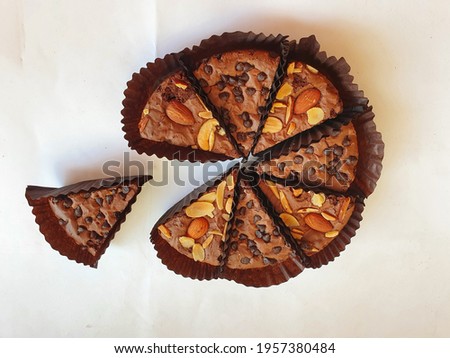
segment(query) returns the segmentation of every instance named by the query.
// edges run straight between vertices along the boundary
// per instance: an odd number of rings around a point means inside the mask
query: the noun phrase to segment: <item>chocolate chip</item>
[[[78,226],[77,231],[78,235],[79,234],[87,230],[88,229],[84,226]]]
[[[255,137],[256,133],[255,131],[249,131],[251,132],[247,132],[247,135],[248,137],[253,139]]]
[[[300,155],[296,155],[298,156],[295,156],[293,160],[295,164],[301,164],[303,161],[303,157]]]
[[[248,112],[244,111],[240,116],[244,121],[247,120],[251,119],[250,118],[250,116]]]
[[[228,100],[230,96],[230,93],[226,92],[222,92],[218,94],[219,98],[220,99],[224,101]]]
[[[228,84],[232,85],[236,85],[237,84],[237,80],[233,77],[232,76],[228,76],[227,80]]]
[[[355,156],[349,156],[346,161],[348,164],[352,164],[357,162],[358,158]]]
[[[61,219],[58,220],[59,225],[65,225],[69,222],[68,221]]]
[[[256,226],[258,229],[259,230],[262,232],[265,232],[266,228],[266,225],[261,224],[257,224]]]
[[[253,255],[255,256],[259,256],[261,255],[261,251],[257,248],[255,248],[257,247],[253,248],[250,250]]]
[[[307,171],[309,177],[311,177],[315,175],[316,173],[316,169],[313,167],[309,167]]]
[[[74,213],[75,217],[80,218],[82,215],[82,210],[80,206],[77,206],[74,211]]]
[[[239,233],[240,232],[236,229],[233,229],[231,233],[231,236],[234,238],[238,237]]]
[[[233,251],[236,251],[238,248],[238,243],[236,242],[232,242],[230,246]]]
[[[270,242],[271,238],[270,234],[265,234],[265,236],[264,234],[262,238],[263,240],[263,241],[267,243]]]
[[[259,215],[254,215],[253,221],[255,222],[253,223],[256,223],[262,219],[263,218]]]
[[[272,248],[272,252],[275,254],[277,254],[281,252],[282,248],[281,246],[276,246]]]
[[[97,219],[104,219],[105,217],[105,215],[101,212],[99,212],[96,216]]]
[[[333,151],[331,148],[326,148],[323,150],[323,154],[326,156],[330,155]]]
[[[115,211],[114,214],[115,218],[118,219],[120,218],[121,214],[121,212],[119,211]]]
[[[265,111],[265,107],[263,106],[259,106],[257,109],[258,114],[263,114]]]
[[[244,101],[244,97],[242,96],[236,96],[235,99],[236,102],[239,103],[243,103]]]
[[[267,74],[263,72],[260,72],[257,76],[257,80],[261,82],[265,80],[266,78],[267,80]]]
[[[217,86],[220,91],[221,91],[226,87],[226,83],[223,81],[219,81],[218,83],[217,81]]]
[[[64,197],[64,201],[63,206],[66,208],[70,208],[72,206],[73,202],[70,198],[66,197],[65,199]]]
[[[240,262],[243,264],[249,264],[250,262],[250,258],[246,257],[242,258],[241,257]]]
[[[274,229],[272,232],[273,235],[276,236],[280,236],[280,233],[278,229]]]
[[[91,224],[93,222],[93,218],[89,216],[84,219],[84,220],[87,224]]]
[[[245,72],[247,72],[254,68],[254,65],[251,64],[247,62],[244,63],[244,68],[243,68]]]
[[[123,186],[122,188],[122,192],[126,194],[128,194],[130,190],[131,189],[127,186]]]
[[[244,216],[246,212],[246,207],[242,206],[243,207],[239,208],[238,213],[239,215]]]
[[[101,198],[96,198],[95,200],[98,205],[101,206],[102,206],[103,202],[103,199]]]
[[[202,87],[206,87],[208,86],[208,82],[204,79],[200,79],[199,81],[199,85]]]
[[[326,166],[323,164],[319,166],[318,170],[322,172],[324,172],[326,170]]]
[[[244,221],[240,219],[236,219],[235,222],[236,227],[239,227],[243,225],[244,223]]]
[[[240,240],[247,240],[248,238],[249,237],[245,234],[240,234],[239,237]]]
[[[241,96],[242,94],[242,90],[241,88],[236,86],[237,87],[235,87],[232,89],[232,93],[236,96]]]
[[[269,92],[270,91],[269,88],[265,87],[264,86],[261,90],[261,94],[262,96],[266,96]]]
[[[266,265],[275,264],[277,263],[277,260],[272,258],[264,257],[263,259],[263,263]]]
[[[254,95],[256,93],[256,89],[251,87],[247,87],[249,88],[246,88],[246,94],[250,96]]]
[[[349,136],[346,136],[342,142],[342,145],[345,147],[349,146],[351,143]]]
[[[102,228],[106,229],[111,227],[109,223],[106,221],[102,224]]]
[[[239,81],[237,82],[241,83],[242,81],[242,85],[246,85],[245,84],[249,79],[249,75],[247,73],[243,73],[239,78]]]
[[[91,231],[89,235],[91,239],[97,239],[97,240],[102,238],[97,232],[93,231]]]
[[[237,64],[236,62],[235,69],[237,71],[243,71],[244,67],[244,64],[242,62],[238,62]]]
[[[238,132],[237,135],[237,139],[240,141],[245,141],[246,139],[246,133],[244,132]]]
[[[205,65],[204,67],[204,71],[207,75],[211,75],[213,71],[213,69],[211,65]]]
[[[248,209],[252,209],[254,205],[253,200],[251,200],[247,202],[246,206]]]
[[[243,123],[244,127],[247,128],[251,128],[253,123],[251,120],[245,120]]]
[[[237,130],[237,126],[231,123],[230,123],[228,127],[230,131],[231,132],[235,132]]]
[[[312,146],[308,146],[306,150],[305,149],[305,153],[309,154],[313,154],[314,152],[314,148]]]
[[[286,163],[284,162],[279,162],[277,166],[280,171],[283,172],[285,167],[286,167]]]
[[[247,244],[250,249],[253,248],[255,248],[257,246],[255,241],[253,240],[248,240]]]
[[[334,148],[333,153],[337,156],[339,157],[342,156],[343,152],[343,147],[339,146],[336,145]]]
[[[255,235],[257,238],[261,239],[263,236],[263,232],[259,230],[256,230]]]
[[[348,180],[349,179],[347,174],[343,172],[338,172],[336,176],[339,182],[342,183],[346,183]]]
[[[83,198],[88,199],[91,195],[91,193],[89,192],[87,192],[83,194]]]
[[[109,195],[106,195],[105,199],[108,205],[112,203],[113,199],[113,195],[107,194]]]

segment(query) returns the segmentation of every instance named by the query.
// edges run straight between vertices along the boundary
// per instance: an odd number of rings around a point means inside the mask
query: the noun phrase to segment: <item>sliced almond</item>
[[[195,243],[192,248],[192,253],[194,261],[202,262],[205,258],[205,252],[201,244]]]
[[[292,97],[288,97],[288,100],[286,108],[285,117],[285,123],[287,123],[291,120],[292,116],[292,108],[293,110],[292,101]]]
[[[226,178],[226,180],[227,186],[229,190],[233,190],[235,186],[235,183],[233,174],[229,174]]]
[[[158,229],[161,234],[168,239],[172,238],[171,237],[171,233],[170,230],[163,224],[158,226]]]
[[[198,113],[198,116],[201,118],[205,119],[209,119],[213,118],[212,112],[208,111],[202,111]]]
[[[280,195],[278,189],[275,184],[275,183],[271,182],[273,181],[266,180],[266,183],[277,199],[280,199]]]
[[[295,66],[295,62],[292,62],[288,65],[287,70],[287,75],[290,75],[294,73]]]
[[[227,133],[225,131],[224,128],[220,127],[217,132],[218,135],[223,136]]]
[[[216,202],[218,209],[222,210],[224,207],[224,195],[225,191],[226,181],[223,181],[218,185],[217,190]]]
[[[212,151],[214,147],[215,137],[215,131],[211,131],[209,136],[208,143],[208,150]]]
[[[292,214],[292,209],[283,191],[280,191],[279,193],[280,201],[283,207],[286,212]]]
[[[296,62],[295,65],[295,69],[294,67],[293,73],[301,73],[303,70],[303,64],[300,62]]]
[[[294,132],[296,128],[296,126],[295,122],[291,122],[288,127],[287,132],[288,135],[292,135]]]
[[[225,213],[223,213],[222,216],[223,219],[228,222],[230,219],[230,215]]]
[[[206,106],[201,97],[197,94],[196,95],[196,96],[198,100],[204,109],[205,111],[209,111],[209,110]]]
[[[230,197],[226,200],[225,207],[225,209],[228,214],[230,214],[232,209],[233,199],[234,198]]]
[[[288,106],[285,103],[276,101],[273,104],[271,110],[270,108],[270,113],[274,113],[276,108],[285,108]]]
[[[280,216],[281,219],[287,227],[291,228],[292,227],[298,226],[300,225],[297,219],[292,215],[288,213],[281,213]]]
[[[292,229],[291,232],[292,237],[293,237],[298,240],[301,240],[303,237],[303,233],[301,232],[294,232]]]
[[[214,144],[214,139],[211,139],[211,135],[214,138],[214,134],[219,123],[216,119],[207,119],[202,125],[199,130],[197,137],[197,141],[199,145],[200,149],[208,151],[211,150]]]
[[[139,122],[138,127],[140,133],[142,133],[146,127],[148,122],[150,118],[148,116],[144,116],[144,118],[143,116]]]
[[[276,95],[276,99],[278,100],[282,100],[283,99],[287,96],[291,94],[293,90],[293,87],[287,82],[285,82],[280,88],[277,93]]]
[[[315,106],[320,101],[321,95],[321,91],[316,88],[308,88],[300,93],[297,97],[294,104],[294,113],[297,114],[301,114],[306,112],[311,108]]]
[[[213,235],[215,235],[222,236],[222,232],[218,230],[212,230],[208,232],[208,234]]]
[[[318,73],[318,70],[315,68],[307,64],[306,67],[311,73],[316,74]]]
[[[323,110],[319,107],[313,107],[306,112],[307,116],[307,120],[309,124],[313,125],[317,124],[323,120],[324,118],[324,114]]]
[[[185,236],[181,236],[179,239],[180,244],[186,249],[189,249],[193,247],[195,243],[195,240],[193,238]]]
[[[178,124],[188,126],[186,125],[191,125],[195,123],[194,117],[192,113],[185,105],[180,102],[176,100],[171,100],[168,104],[166,108],[166,115],[174,122]]]
[[[144,108],[143,113],[142,111],[143,116],[145,116],[149,114],[149,108]]]
[[[291,232],[293,232],[299,234],[304,234],[304,233],[300,228],[294,227],[292,229],[291,227]]]
[[[322,207],[326,199],[325,194],[321,193],[315,193],[312,195],[311,202],[312,204],[318,207]]]
[[[326,220],[331,221],[335,221],[337,218],[333,215],[327,212],[321,212],[321,214]]]
[[[262,133],[275,133],[280,132],[283,127],[281,120],[275,117],[268,117],[266,120],[266,121],[262,130]]]
[[[228,227],[228,222],[226,222],[224,226],[224,228],[222,234],[222,241],[225,241],[226,239],[226,235]]]
[[[185,212],[188,217],[192,218],[196,218],[206,216],[213,217],[214,206],[212,203],[204,202],[194,202],[185,209]]]
[[[346,197],[343,202],[341,208],[339,212],[339,220],[342,222],[346,214],[351,201],[352,200],[348,197]]]
[[[203,195],[199,198],[198,197],[198,201],[205,202],[213,203],[216,199],[216,192],[212,191],[214,192],[210,192]]]
[[[210,245],[213,239],[213,235],[209,235],[211,236],[208,236],[206,240],[202,243],[202,247],[205,249]]]
[[[319,212],[319,209],[310,207],[306,207],[308,208],[301,208],[297,210],[297,213],[315,213]]]
[[[205,235],[209,228],[209,224],[208,220],[203,217],[199,217],[201,218],[196,218],[192,220],[188,227],[187,232],[188,236],[196,240],[200,238],[204,235]]]
[[[299,197],[303,192],[303,189],[301,188],[293,188],[292,190],[293,194],[295,197]]]
[[[311,213],[307,215],[306,215],[304,219],[306,224],[311,228],[315,230],[320,232],[325,233],[332,230],[333,228],[332,224],[324,218],[319,214],[315,213]]]
[[[325,233],[325,237],[329,238],[333,238],[336,237],[339,233],[339,231],[335,230],[331,231]]]
[[[180,88],[180,89],[184,90],[188,87],[188,83],[180,79],[175,78],[174,80],[173,78],[173,81],[176,87]]]

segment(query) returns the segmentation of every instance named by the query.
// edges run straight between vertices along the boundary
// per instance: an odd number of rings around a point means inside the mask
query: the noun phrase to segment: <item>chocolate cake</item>
[[[126,214],[131,211],[131,207],[141,189],[141,185],[152,177],[140,177],[115,178],[92,180],[78,183],[60,188],[51,188],[35,186],[27,186],[26,195],[29,205],[33,207],[33,213],[46,240],[55,249],[68,258],[96,268],[97,263],[125,219]]]
[[[332,135],[323,138],[318,142],[304,145],[298,149],[295,149],[296,142],[293,142],[285,147],[280,147],[280,151],[272,150],[260,156],[261,160],[256,166],[257,173],[264,173],[276,178],[284,179],[292,185],[301,184],[313,187],[325,187],[336,191],[343,192],[347,191],[355,178],[358,160],[358,145],[356,132],[352,122],[334,131]],[[283,155],[278,155],[277,152],[288,153]]]
[[[280,56],[273,52],[260,50],[246,49],[216,54],[209,58],[204,59],[199,66],[193,73],[198,80],[200,85],[210,101],[220,112],[230,132],[236,140],[240,150],[244,156],[248,156],[258,130],[268,97],[280,60]]]
[[[267,180],[263,180],[258,184],[263,193],[264,193],[283,222],[289,229],[292,237],[299,241],[301,250],[309,256],[313,255],[324,249],[335,237],[337,237],[352,215],[355,205],[355,198],[342,195],[331,194],[327,194],[323,192],[315,192],[301,188],[287,187]]]

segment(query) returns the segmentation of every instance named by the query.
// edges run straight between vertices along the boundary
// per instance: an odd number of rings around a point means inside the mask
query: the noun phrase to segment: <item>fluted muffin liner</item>
[[[82,264],[96,268],[99,260],[108,247],[116,232],[119,231],[122,224],[126,219],[127,214],[131,211],[131,207],[135,202],[143,184],[147,181],[151,179],[151,176],[130,176],[128,177],[120,177],[89,180],[77,183],[60,188],[56,188],[35,186],[27,186],[25,194],[26,198],[29,204],[32,208],[32,212],[35,216],[35,221],[39,226],[40,231],[53,249],[69,259]],[[126,208],[119,216],[117,221],[111,228],[108,236],[103,244],[94,257],[72,240],[68,240],[64,239],[67,235],[66,231],[61,227],[55,214],[51,208],[48,199],[50,197],[56,197],[59,195],[66,195],[103,189],[126,183],[136,182],[138,186],[136,194],[129,202]]]
[[[141,136],[139,129],[139,124],[143,110],[150,96],[167,77],[178,71],[185,71],[184,67],[179,60],[179,54],[169,54],[162,58],[157,58],[154,62],[150,62],[137,73],[134,73],[131,80],[127,82],[127,88],[124,92],[125,98],[122,103],[123,107],[121,113],[123,117],[122,121],[123,125],[124,136],[127,141],[130,148],[135,150],[140,154],[155,155],[160,158],[166,158],[170,160],[174,160],[196,162],[205,162],[231,159],[233,158],[223,154],[217,153],[175,145],[170,143],[151,140]],[[199,89],[196,83],[190,83],[198,94]],[[220,125],[224,126],[218,118]]]

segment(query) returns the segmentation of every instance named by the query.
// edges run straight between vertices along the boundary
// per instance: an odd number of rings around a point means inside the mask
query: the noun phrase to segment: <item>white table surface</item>
[[[450,337],[450,211],[449,176],[450,26],[448,1],[264,1],[174,1],[2,0],[0,4],[0,189],[0,337]],[[235,30],[288,34],[294,40],[314,33],[328,54],[347,58],[356,81],[374,106],[377,128],[382,132],[386,147],[383,173],[375,193],[367,200],[363,223],[352,243],[336,261],[318,270],[308,270],[278,287],[254,289],[223,280],[200,282],[177,276],[161,264],[148,238],[150,229],[162,213],[195,186],[145,186],[127,220],[95,270],[71,262],[50,248],[40,233],[24,197],[25,185],[62,186],[81,180],[102,177],[102,164],[109,160],[125,161],[124,153],[129,151],[121,129],[121,103],[127,79],[148,61],[199,42],[210,35]],[[131,153],[131,159],[153,164],[154,177],[161,178],[163,160]],[[201,179],[201,167],[195,167],[197,177]],[[187,178],[187,168],[182,168],[181,175]]]

